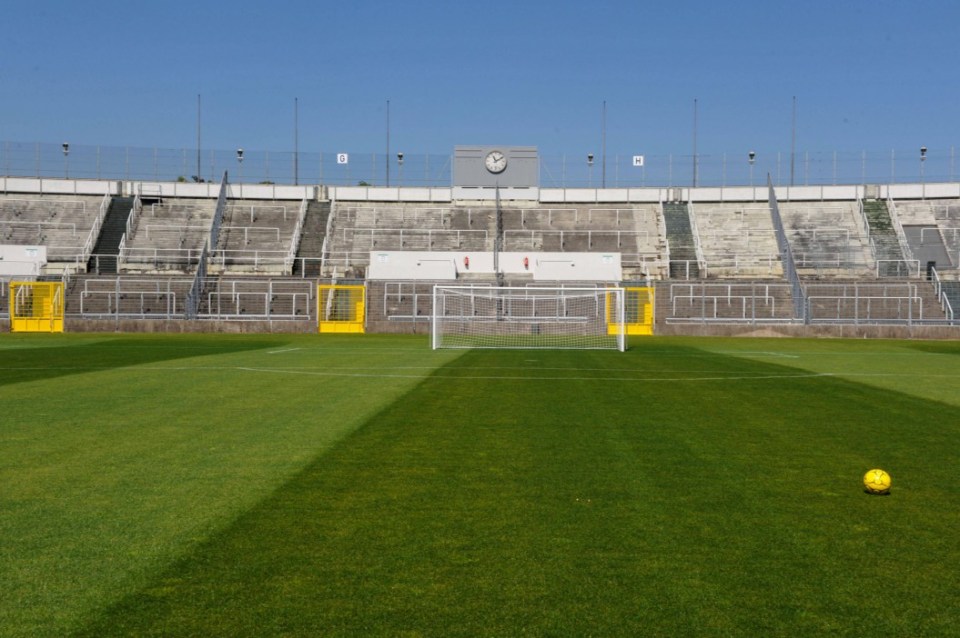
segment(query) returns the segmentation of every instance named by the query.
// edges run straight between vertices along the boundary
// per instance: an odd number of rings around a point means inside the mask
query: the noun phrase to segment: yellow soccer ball
[[[863,484],[867,491],[872,494],[885,494],[889,492],[892,481],[890,475],[885,471],[881,469],[871,469],[863,476]]]

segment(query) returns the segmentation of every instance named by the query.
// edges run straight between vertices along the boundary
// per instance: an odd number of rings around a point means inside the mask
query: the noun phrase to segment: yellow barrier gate
[[[652,335],[654,320],[654,287],[627,287],[625,298],[625,322],[627,335]]]
[[[361,285],[333,285],[323,284],[318,286],[318,305],[319,333],[365,333],[365,287]]]
[[[9,290],[10,308],[10,332],[63,332],[64,308],[64,287],[62,282],[10,282]]]

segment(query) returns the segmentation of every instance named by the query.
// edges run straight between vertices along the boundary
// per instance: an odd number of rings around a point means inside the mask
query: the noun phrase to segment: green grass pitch
[[[422,336],[0,335],[0,636],[681,636],[937,636],[960,635],[957,577],[960,572],[958,457],[960,446],[960,342],[657,338],[633,339],[627,353],[595,351],[431,351]],[[860,477],[874,466],[893,475],[891,496],[865,495]]]

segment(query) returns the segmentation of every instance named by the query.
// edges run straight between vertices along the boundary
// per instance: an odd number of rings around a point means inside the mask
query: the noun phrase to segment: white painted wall
[[[0,245],[0,277],[13,277],[36,276],[40,274],[42,268],[47,262],[46,246]]]
[[[5,192],[44,194],[89,195],[119,194],[121,182],[97,180],[76,180],[6,177],[0,177],[0,192]]]
[[[385,187],[358,186],[354,187],[331,186],[326,188],[329,198],[339,201],[370,201],[393,202],[450,202],[452,189],[448,188]]]
[[[688,188],[684,187],[616,188],[601,189],[579,188],[500,188],[500,196],[502,201],[537,201],[542,204],[561,203],[656,203],[672,200],[721,203],[726,202],[766,201],[768,197],[767,185]],[[496,188],[355,187],[303,185],[230,184],[228,194],[230,198],[289,200],[300,201],[305,197],[312,200],[329,198],[342,201],[424,202],[448,203],[454,201],[493,201],[496,197]],[[216,198],[219,194],[219,183],[82,180],[0,177],[0,192],[73,195],[133,195],[139,192],[145,195],[192,198]],[[864,197],[868,187],[861,185],[826,185],[822,186],[776,186],[775,190],[779,201],[849,201]],[[946,183],[874,185],[882,198],[907,199],[960,199],[960,183]]]
[[[441,252],[371,251],[367,279],[386,280],[455,280],[464,275],[495,275],[493,254],[489,252]],[[532,251],[528,252],[507,252],[499,254],[499,270],[505,275],[531,275],[534,281],[620,281],[622,277],[620,253],[544,253]]]
[[[194,183],[190,182],[126,182],[123,189],[125,194],[132,195],[139,194],[146,197],[219,198],[219,182]],[[306,197],[311,200],[316,199],[318,194],[318,186],[304,186],[253,184],[228,184],[227,197],[233,199],[286,200],[301,201]]]

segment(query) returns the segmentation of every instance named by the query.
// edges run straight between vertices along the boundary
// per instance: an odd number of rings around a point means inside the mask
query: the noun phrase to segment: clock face
[[[504,171],[507,165],[507,157],[500,151],[491,151],[485,158],[485,165],[488,171],[492,173],[500,173]]]

